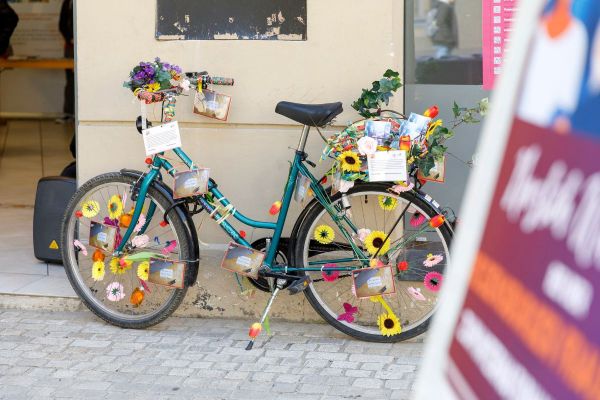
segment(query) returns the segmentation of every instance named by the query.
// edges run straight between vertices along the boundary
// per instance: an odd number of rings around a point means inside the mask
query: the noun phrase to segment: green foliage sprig
[[[398,72],[388,69],[384,74],[382,79],[373,82],[371,90],[363,89],[361,95],[351,106],[363,117],[367,119],[380,115],[382,104],[388,105],[390,99],[397,90],[403,86]]]
[[[445,141],[453,137],[455,133],[454,130],[459,126],[463,124],[475,124],[481,122],[482,118],[487,114],[489,103],[488,98],[484,98],[473,107],[469,108],[459,106],[455,101],[452,109],[454,117],[450,128],[440,125],[436,126],[425,139],[426,150],[419,145],[413,145],[411,149],[411,155],[414,159],[415,164],[425,176],[429,175],[432,168],[434,168],[436,161],[442,162],[444,155],[448,152],[448,147],[444,145]]]

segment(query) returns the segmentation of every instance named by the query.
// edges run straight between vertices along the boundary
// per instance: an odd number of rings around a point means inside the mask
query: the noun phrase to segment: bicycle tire
[[[382,342],[386,343],[404,341],[415,337],[427,331],[432,315],[425,320],[416,327],[407,331],[403,330],[400,334],[391,336],[384,336],[380,334],[370,334],[352,328],[352,325],[341,322],[332,313],[327,311],[327,304],[321,304],[319,294],[312,282],[304,293],[309,303],[318,314],[329,324],[338,330],[350,336],[363,341],[374,342]],[[308,239],[312,234],[312,229],[320,215],[326,212],[321,204],[314,199],[308,206],[300,223],[294,235],[293,251],[292,252],[293,266],[298,267],[304,266],[306,262],[305,258],[308,251],[305,247]],[[412,191],[401,193],[397,196],[415,205],[418,209],[423,211],[428,219],[440,214],[432,205],[423,200]],[[346,195],[355,195],[362,192],[374,192],[389,195],[388,189],[392,186],[391,184],[371,183],[358,183]],[[453,234],[450,226],[446,223],[438,228],[447,249],[449,249]],[[340,200],[342,194],[338,193],[330,199],[334,203]],[[308,275],[305,271],[300,270],[299,275]]]
[[[104,307],[94,296],[89,287],[85,285],[78,265],[73,265],[74,253],[72,243],[75,233],[70,231],[77,219],[74,215],[82,201],[90,193],[104,185],[111,184],[132,186],[136,184],[135,178],[116,172],[97,176],[91,179],[81,186],[68,204],[62,223],[61,241],[62,255],[66,273],[71,285],[86,307],[97,316],[110,324],[124,328],[141,329],[155,325],[165,320],[177,309],[185,297],[188,288],[178,289],[171,289],[166,302],[155,311],[147,315],[137,316],[128,316],[122,313],[117,313]],[[185,222],[175,213],[169,213],[167,219],[175,234],[179,250],[179,256],[181,260],[189,260],[192,256],[193,245],[188,242]],[[157,204],[162,210],[167,210],[171,202],[161,192],[151,186],[148,191],[147,199]],[[156,214],[153,219],[160,219],[162,215]]]

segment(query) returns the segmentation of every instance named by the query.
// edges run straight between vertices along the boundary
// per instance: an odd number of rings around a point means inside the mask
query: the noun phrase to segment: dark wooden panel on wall
[[[157,15],[156,38],[162,40],[203,40],[226,39],[268,40],[306,40],[307,16],[306,0],[157,0]]]

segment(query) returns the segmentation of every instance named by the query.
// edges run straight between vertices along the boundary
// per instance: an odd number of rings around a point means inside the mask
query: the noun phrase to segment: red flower
[[[439,114],[439,110],[438,106],[435,106],[435,105],[431,107],[424,112],[424,116],[434,119]]]
[[[250,329],[249,333],[249,337],[253,339],[257,337],[260,333],[262,330],[262,325],[259,323],[253,323]]]
[[[398,263],[397,267],[399,271],[407,271],[409,266],[407,261],[402,261]]]

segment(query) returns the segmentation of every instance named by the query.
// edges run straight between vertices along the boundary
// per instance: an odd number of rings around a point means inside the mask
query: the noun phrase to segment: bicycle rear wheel
[[[381,297],[389,309],[375,296],[358,299],[351,272],[328,273],[327,268],[333,266],[358,269],[365,267],[365,259],[355,253],[337,225],[321,204],[316,201],[311,203],[305,217],[298,228],[294,246],[292,267],[317,269],[299,271],[311,277],[312,282],[304,293],[315,310],[330,324],[337,329],[361,340],[377,342],[395,342],[409,339],[426,331],[437,306],[438,294],[450,255],[449,250],[452,233],[447,224],[432,229],[427,222],[439,213],[413,192],[404,192],[399,195],[388,192],[390,185],[373,183],[356,184],[346,195],[351,213],[350,220],[357,229],[369,229],[372,235],[363,235],[363,241],[355,234],[352,240],[361,248],[368,261],[369,251],[377,241],[377,236],[390,234],[390,251],[379,253],[384,264],[391,266],[395,292]],[[388,326],[386,317],[391,313],[395,315],[401,328]],[[328,239],[319,241],[319,231],[328,230],[330,234]],[[332,204],[341,203],[341,193],[332,196]],[[405,212],[396,228],[391,231],[394,224],[401,216]],[[391,251],[396,245],[400,245],[395,251]]]
[[[110,173],[98,176],[85,183],[76,193],[69,203],[62,225],[62,254],[66,272],[72,286],[83,302],[93,313],[111,324],[125,328],[146,328],[162,321],[175,311],[185,297],[186,289],[176,289],[149,282],[149,264],[147,260],[131,262],[125,260],[124,256],[133,256],[142,252],[151,252],[164,256],[168,261],[191,260],[193,246],[187,239],[185,222],[174,212],[170,212],[167,217],[168,225],[160,224],[163,214],[169,207],[170,201],[157,190],[151,187],[146,198],[136,200],[144,202],[143,211],[144,216],[152,202],[156,207],[156,213],[144,231],[148,243],[143,247],[127,246],[123,256],[113,257],[113,249],[95,248],[90,241],[92,222],[116,227],[118,237],[126,232],[127,217],[122,217],[131,211],[137,202],[131,200],[132,190],[137,182],[134,178],[117,173]],[[128,244],[134,239],[133,234]]]

